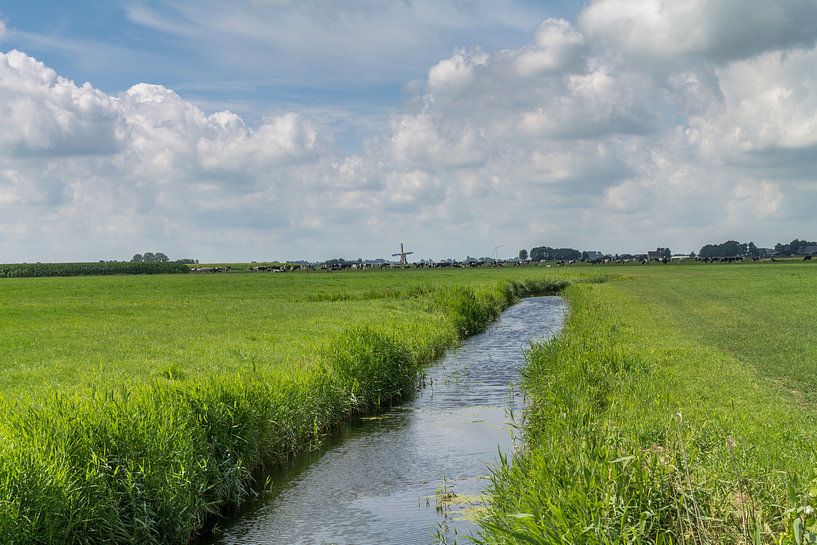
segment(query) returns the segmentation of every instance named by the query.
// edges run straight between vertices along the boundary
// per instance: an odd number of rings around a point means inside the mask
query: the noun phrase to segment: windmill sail
[[[407,256],[413,254],[413,251],[405,252],[403,242],[400,245],[400,252],[392,254],[392,257],[400,257],[399,263],[402,265],[406,265],[408,264],[407,260]]]

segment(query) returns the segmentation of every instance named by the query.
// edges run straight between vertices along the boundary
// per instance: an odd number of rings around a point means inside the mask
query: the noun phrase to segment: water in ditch
[[[465,536],[477,531],[469,516],[480,505],[490,466],[497,462],[499,450],[509,456],[514,442],[510,416],[522,408],[523,397],[516,387],[529,343],[559,334],[567,309],[561,297],[537,297],[524,300],[510,308],[483,333],[469,338],[425,370],[425,386],[415,397],[379,416],[352,423],[321,451],[306,455],[284,470],[276,471],[266,493],[244,510],[236,520],[222,525],[209,544],[218,545],[336,544],[341,545],[467,543]]]

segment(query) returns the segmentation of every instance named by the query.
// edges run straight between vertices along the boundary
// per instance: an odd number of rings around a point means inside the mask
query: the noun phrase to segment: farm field
[[[524,382],[533,402],[527,425],[528,451],[511,466],[503,466],[494,477],[494,503],[483,521],[486,543],[804,543],[814,539],[817,496],[815,374],[817,367],[817,267],[793,263],[782,266],[693,266],[634,273],[633,277],[598,285],[576,285],[566,290],[573,311],[561,338],[532,349]]]
[[[0,352],[4,371],[0,377],[0,397],[28,396],[33,392],[67,388],[102,387],[170,378],[183,381],[211,375],[244,373],[285,366],[300,370],[311,365],[316,349],[333,334],[354,325],[377,324],[397,334],[435,325],[417,319],[428,303],[420,294],[457,286],[481,290],[512,279],[579,277],[598,274],[597,270],[516,269],[511,268],[456,271],[401,270],[334,273],[175,275],[8,279],[0,283]]]
[[[0,543],[184,543],[215,513],[240,503],[248,495],[252,474],[319,443],[323,435],[354,415],[376,411],[413,390],[418,368],[461,339],[482,329],[519,296],[558,292],[557,274],[547,269],[471,271],[391,271],[332,273],[177,275],[7,279],[0,283],[0,401]]]
[[[173,275],[3,279],[0,287],[0,543],[185,543],[212,514],[244,500],[250,475],[264,465],[287,459],[354,415],[378,410],[411,390],[417,369],[465,336],[479,330],[517,297],[564,290],[572,311],[564,335],[531,351],[524,381],[532,403],[523,457],[494,476],[494,502],[482,521],[488,543],[610,543],[792,542],[796,516],[785,510],[810,505],[807,494],[815,476],[817,325],[812,316],[817,302],[817,265],[795,262],[772,264],[538,267],[452,270],[396,270],[332,273]]]

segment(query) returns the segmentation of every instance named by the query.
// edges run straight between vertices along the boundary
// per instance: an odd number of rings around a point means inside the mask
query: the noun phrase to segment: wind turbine
[[[392,257],[400,257],[399,263],[402,265],[406,265],[408,264],[407,260],[407,256],[413,254],[413,251],[408,252],[404,251],[404,246],[402,242],[400,244],[400,252],[392,254]]]
[[[497,251],[498,249],[503,247],[503,245],[498,245],[493,241],[491,241],[494,246],[495,261],[499,260],[498,259],[497,255]]]

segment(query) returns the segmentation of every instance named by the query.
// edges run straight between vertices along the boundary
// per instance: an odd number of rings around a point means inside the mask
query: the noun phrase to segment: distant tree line
[[[546,246],[535,247],[530,250],[529,256],[532,261],[560,261],[577,260],[581,259],[581,251],[571,248],[553,248]]]
[[[734,257],[750,255],[754,257],[759,256],[759,250],[753,242],[746,243],[742,243],[732,240],[717,244],[708,244],[702,247],[697,257],[705,258],[720,257]]]
[[[130,262],[135,263],[152,263],[156,262],[161,263],[165,263],[170,261],[167,255],[161,252],[146,252],[143,254],[135,254],[132,258]],[[174,263],[187,264],[191,265],[200,263],[197,259],[185,258],[175,260]]]
[[[337,266],[345,264],[362,264],[363,260],[362,258],[347,260],[343,258],[335,258],[333,259],[328,259],[322,263],[328,266]]]
[[[146,252],[143,254],[135,254],[131,260],[131,262],[137,263],[146,262],[144,263],[155,262],[168,262],[169,260],[168,256],[161,252]]]
[[[785,255],[801,255],[804,251],[806,247],[813,246],[817,246],[817,242],[814,241],[810,241],[794,239],[790,243],[786,244],[777,243],[774,248],[777,253]]]
[[[765,250],[757,247],[753,242],[743,243],[734,240],[730,240],[719,244],[708,244],[702,247],[698,255],[702,258],[750,256],[753,257],[765,257]],[[795,239],[787,244],[777,243],[774,247],[774,253],[781,255],[801,255],[805,248],[812,246],[817,246],[817,242]]]
[[[518,258],[523,261],[529,259],[533,261],[566,261],[575,260],[590,261],[604,257],[615,259],[645,259],[647,254],[623,254],[619,255],[603,254],[596,251],[582,251],[572,248],[554,248],[546,246],[533,247],[529,252],[524,249],[519,251]],[[672,255],[671,249],[664,247],[658,247],[655,252],[650,252],[651,257],[670,259]]]

